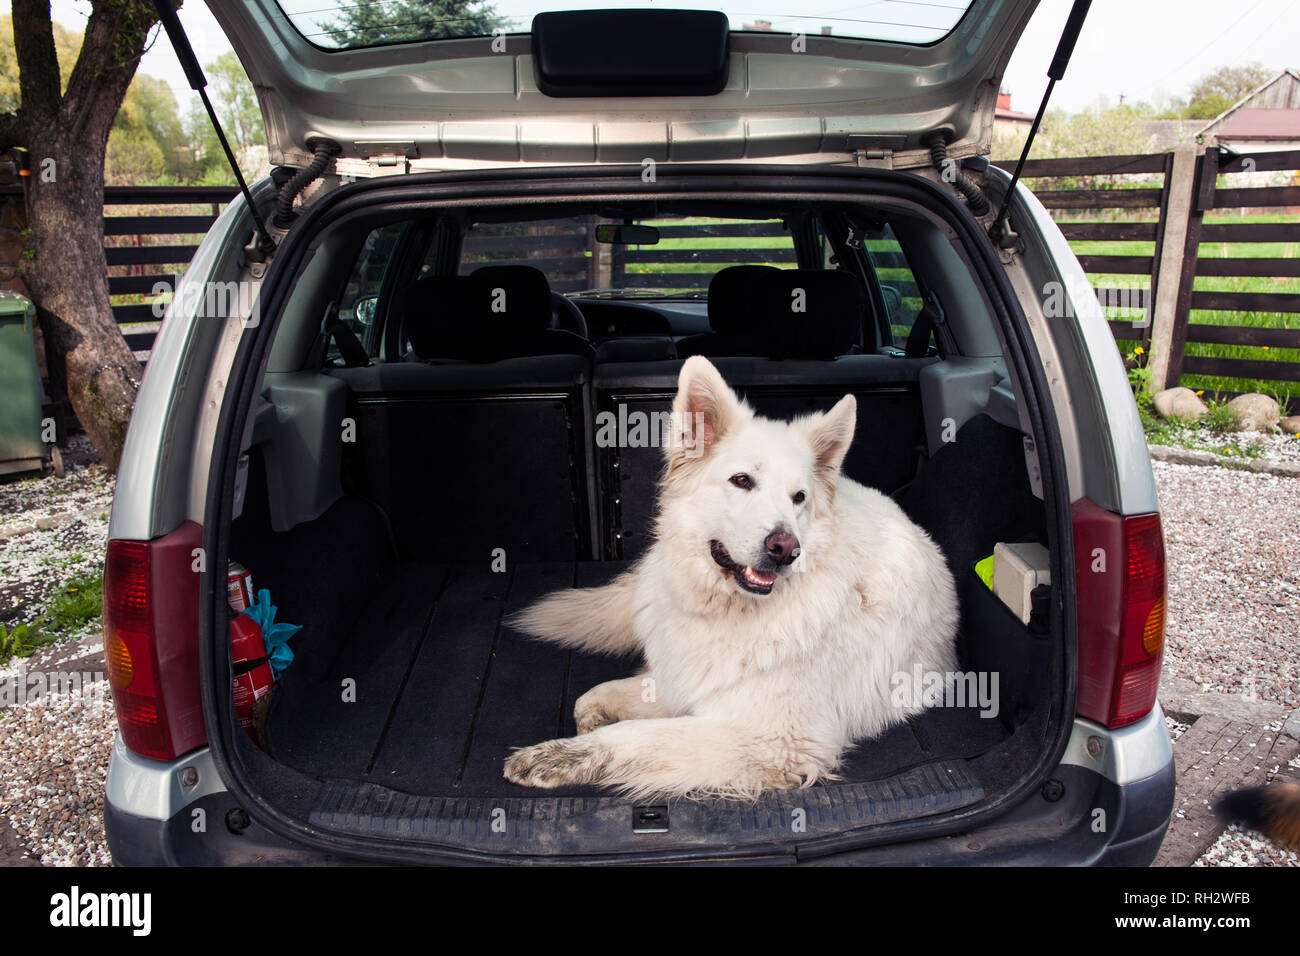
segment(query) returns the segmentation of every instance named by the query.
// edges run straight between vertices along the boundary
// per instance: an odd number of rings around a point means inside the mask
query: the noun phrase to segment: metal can
[[[254,602],[254,596],[253,583],[250,571],[238,562],[232,561],[228,565],[228,603],[230,608],[238,613],[250,608]]]

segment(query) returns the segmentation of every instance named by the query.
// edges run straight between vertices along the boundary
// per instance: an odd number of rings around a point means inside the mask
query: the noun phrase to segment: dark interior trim
[[[1030,330],[1006,275],[980,225],[950,193],[919,177],[885,170],[751,166],[686,166],[661,166],[656,189],[666,195],[805,192],[859,202],[874,196],[916,202],[943,216],[963,245],[980,284],[987,290],[1009,348],[1012,367],[1023,387],[1031,429],[1044,465],[1042,473],[1054,581],[1050,631],[1060,640],[1059,666],[1050,683],[1050,737],[1037,762],[1016,785],[978,804],[943,817],[846,836],[827,837],[798,846],[799,859],[890,842],[958,833],[993,820],[1033,794],[1064,752],[1074,711],[1076,623],[1071,536],[1064,459],[1043,369]],[[286,238],[268,276],[264,321],[240,342],[215,437],[204,525],[204,546],[213,559],[209,567],[225,569],[240,435],[253,403],[258,370],[274,336],[291,284],[282,278],[297,273],[312,236],[342,217],[390,203],[402,208],[437,210],[446,202],[513,197],[541,201],[568,197],[623,196],[636,190],[626,184],[639,181],[639,167],[549,168],[518,172],[483,171],[409,176],[398,182],[375,180],[340,188],[312,206]],[[500,860],[504,857],[331,833],[282,811],[258,792],[228,741],[239,732],[226,692],[231,677],[223,641],[226,623],[223,579],[208,571],[201,579],[200,661],[206,726],[214,761],[233,795],[268,828],[299,843],[364,858],[387,861]],[[746,852],[711,848],[692,854],[669,854],[668,859],[744,858]],[[572,862],[576,860],[531,856],[532,862]]]

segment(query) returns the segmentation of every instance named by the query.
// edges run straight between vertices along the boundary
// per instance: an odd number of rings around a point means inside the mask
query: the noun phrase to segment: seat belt
[[[926,293],[923,307],[917,316],[907,338],[905,349],[905,357],[914,358],[925,357],[928,353],[928,345],[932,331],[935,337],[938,354],[944,358],[957,353],[956,344],[946,320],[944,312],[936,294],[931,291]]]
[[[325,331],[327,339],[332,336],[348,368],[365,367],[371,364],[370,356],[361,342],[352,331],[338,316],[337,308],[330,307],[325,323]]]

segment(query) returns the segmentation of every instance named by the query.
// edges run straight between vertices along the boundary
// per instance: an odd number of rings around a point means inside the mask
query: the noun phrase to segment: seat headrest
[[[828,359],[849,353],[859,342],[866,301],[866,290],[861,280],[848,272],[824,270],[779,270],[775,276],[764,277],[763,282],[770,290],[767,336],[773,357],[795,359]]]
[[[709,315],[711,328],[717,333],[751,335],[771,358],[828,359],[849,353],[858,344],[867,295],[862,281],[850,273],[828,270],[802,269],[781,269],[765,266],[736,266],[717,272],[709,290]]]
[[[398,297],[395,304],[402,326],[416,356],[423,360],[440,359],[485,362],[531,355],[562,354],[591,355],[591,345],[579,336],[549,328],[549,291],[545,294],[546,310],[539,312],[536,282],[521,273],[502,282],[491,273],[486,278],[476,273],[468,276],[429,276],[412,283]]]
[[[478,267],[470,275],[491,285],[495,300],[500,300],[511,317],[508,321],[511,327],[521,330],[535,330],[549,328],[551,323],[552,307],[549,282],[543,272],[534,267],[523,265],[490,265]]]
[[[760,313],[764,305],[761,281],[764,276],[783,271],[775,267],[762,265],[739,265],[725,268],[716,273],[710,281],[707,296],[708,319],[712,331],[723,333],[745,333],[754,331],[754,317]]]

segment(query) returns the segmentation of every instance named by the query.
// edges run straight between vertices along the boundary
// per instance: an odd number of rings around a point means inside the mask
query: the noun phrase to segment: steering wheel
[[[578,306],[565,296],[552,291],[551,296],[553,313],[551,327],[572,332],[585,339],[589,338],[586,320]]]

